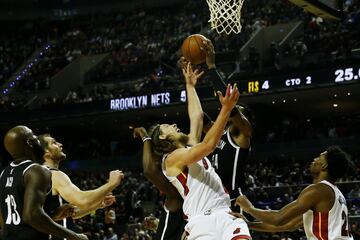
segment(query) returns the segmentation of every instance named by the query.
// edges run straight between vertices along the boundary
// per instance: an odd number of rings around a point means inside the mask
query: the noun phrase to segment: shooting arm
[[[25,188],[24,207],[23,218],[24,222],[37,230],[46,234],[49,234],[63,238],[73,238],[75,233],[67,229],[56,223],[44,212],[43,207],[46,198],[47,192],[50,188],[51,180],[51,172],[43,167],[41,166],[33,166],[25,172],[24,178]]]
[[[185,78],[186,86],[187,97],[188,107],[188,113],[190,121],[190,125],[189,144],[194,145],[200,141],[203,125],[203,112],[200,101],[196,92],[195,88],[197,81],[201,76],[204,72],[198,73],[198,70],[193,70],[189,62],[186,67],[183,68],[183,74]]]
[[[117,186],[107,183],[96,189],[92,190],[84,191],[80,190],[77,186],[73,184],[68,176],[64,173],[60,171],[54,171],[52,179],[53,188],[58,192],[60,196],[70,203],[84,210],[88,209],[89,206],[95,205],[102,201],[104,197]]]
[[[203,112],[202,107],[194,86],[190,84],[186,84],[187,97],[188,107],[188,113],[190,121],[190,126],[189,143],[190,145],[194,145],[200,141],[201,133],[202,135],[203,121]]]

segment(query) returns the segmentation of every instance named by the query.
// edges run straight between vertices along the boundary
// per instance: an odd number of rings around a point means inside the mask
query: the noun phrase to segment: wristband
[[[142,139],[143,142],[148,141],[148,140],[151,141],[151,138],[148,136],[144,136]]]

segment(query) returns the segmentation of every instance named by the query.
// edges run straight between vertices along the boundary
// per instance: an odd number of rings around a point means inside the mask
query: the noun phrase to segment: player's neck
[[[320,173],[316,176],[313,176],[313,183],[316,184],[324,180],[331,182],[327,174],[328,173],[322,172]]]
[[[51,160],[47,160],[44,162],[44,166],[45,165],[50,168],[54,169],[58,169],[59,167],[59,163]]]

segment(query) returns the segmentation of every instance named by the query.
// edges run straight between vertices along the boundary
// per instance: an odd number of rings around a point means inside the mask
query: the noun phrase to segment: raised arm
[[[39,165],[40,166],[34,166],[29,169],[25,172],[24,178],[25,190],[24,205],[23,218],[24,222],[32,227],[37,230],[46,234],[50,234],[58,237],[70,239],[70,240],[77,239],[87,239],[86,235],[79,234],[67,229],[56,223],[45,213],[43,209],[43,205],[45,201],[47,193],[51,187],[51,172],[43,167]]]
[[[73,184],[68,176],[64,173],[60,171],[54,171],[53,174],[52,181],[53,189],[63,198],[68,202],[78,207],[83,210],[88,209],[89,205],[97,204],[101,202],[104,198],[110,192],[118,186],[121,182],[124,176],[122,172],[118,170],[110,171],[109,177],[109,181],[105,184],[96,189],[92,190],[84,191],[80,190],[77,186]]]
[[[164,175],[161,169],[161,165],[160,164],[161,160],[159,156],[155,155],[152,148],[151,139],[148,135],[146,130],[142,127],[138,127],[140,128],[135,128],[133,132],[133,136],[139,138],[143,140],[143,155],[142,162],[144,174],[147,179],[153,184],[163,193],[166,195],[167,201],[173,202],[167,206],[170,211],[175,211],[181,208],[182,204],[182,199],[178,192],[175,188],[168,180]]]
[[[241,110],[241,106],[237,106],[233,108],[231,113],[230,120],[232,124],[232,128],[231,130],[232,136],[236,144],[242,148],[250,148],[250,139],[252,135],[252,127],[250,123],[246,117]],[[206,63],[209,69],[208,76],[209,80],[212,82],[213,86],[216,91],[222,91],[227,88],[224,80],[222,76],[218,73],[216,69],[215,58],[215,52],[213,44],[210,40],[203,41],[203,49],[206,54]]]
[[[235,83],[232,93],[231,91],[231,87],[229,84],[224,98],[221,93],[222,92],[218,92],[219,97],[222,107],[218,116],[216,120],[213,125],[207,133],[203,141],[196,145],[191,148],[181,148],[176,150],[169,155],[166,160],[165,164],[167,173],[171,176],[175,176],[179,174],[183,169],[187,165],[194,163],[200,160],[208,155],[214,150],[220,139],[222,135],[230,114],[231,110],[235,105],[239,97],[239,92]]]
[[[189,144],[194,145],[200,141],[202,131],[203,123],[203,112],[200,101],[196,92],[195,86],[198,79],[202,76],[203,72],[199,73],[198,74],[198,70],[193,70],[189,62],[182,70],[183,74],[185,78],[187,95],[188,111],[190,122]]]
[[[208,67],[209,71],[208,72],[208,77],[209,79],[212,83],[215,90],[216,91],[225,91],[227,87],[227,85],[224,80],[222,76],[219,73],[216,68],[215,59],[215,51],[214,47],[212,43],[209,39],[203,41],[203,44],[201,49],[206,53],[206,63]]]
[[[284,225],[290,221],[302,215],[307,211],[312,208],[316,205],[320,198],[325,197],[319,193],[318,185],[311,185],[302,191],[299,198],[285,206],[279,210],[264,210],[255,208],[248,199],[244,196],[239,196],[236,201],[236,204],[240,206],[242,210],[248,213],[260,221],[266,223],[276,226]]]

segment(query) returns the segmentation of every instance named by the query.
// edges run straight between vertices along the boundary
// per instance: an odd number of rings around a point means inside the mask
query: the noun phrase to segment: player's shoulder
[[[68,175],[62,171],[58,170],[50,170],[52,174],[52,177],[53,181],[56,180],[54,181],[58,180],[58,181],[69,179]]]
[[[50,170],[46,167],[37,163],[33,163],[28,166],[28,167],[24,169],[24,174],[27,173],[45,174],[50,175],[48,174],[52,175],[51,174]]]
[[[320,182],[320,183],[311,184],[305,188],[302,192],[302,193],[315,194],[318,196],[326,196],[328,192],[329,193],[333,193],[333,192],[332,188],[328,185]]]
[[[51,177],[51,173],[49,169],[39,164],[35,163],[30,165],[23,171],[23,177],[24,175],[25,179],[37,178],[46,179],[50,179]]]
[[[176,149],[170,153],[164,155],[165,159],[171,159],[178,156],[180,154],[181,154],[185,153],[189,151],[189,148],[180,148]]]

